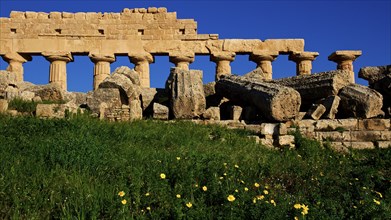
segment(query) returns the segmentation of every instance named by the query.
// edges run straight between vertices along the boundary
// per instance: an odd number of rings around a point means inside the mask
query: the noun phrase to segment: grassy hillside
[[[295,219],[385,219],[391,215],[391,149],[386,150],[356,151],[349,155],[338,154],[326,149],[322,149],[318,143],[304,139],[296,133],[297,149],[276,151],[267,149],[248,140],[246,131],[235,131],[213,126],[202,126],[187,122],[166,123],[147,120],[130,123],[110,123],[81,117],[65,120],[42,120],[31,117],[10,118],[0,115],[0,219],[173,219]]]

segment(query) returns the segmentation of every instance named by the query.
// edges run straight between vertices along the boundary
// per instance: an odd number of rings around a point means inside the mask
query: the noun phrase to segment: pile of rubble
[[[218,81],[203,85],[202,76],[202,71],[177,68],[172,68],[164,89],[146,88],[141,87],[138,72],[127,67],[119,67],[99,85],[97,89],[86,94],[65,92],[55,87],[47,85],[39,86],[24,82],[16,82],[11,72],[1,71],[0,78],[0,111],[6,111],[7,101],[17,97],[27,100],[38,102],[42,100],[68,100],[63,104],[38,104],[36,111],[37,117],[64,117],[64,111],[75,112],[81,109],[88,109],[94,116],[111,121],[130,121],[145,118],[152,118],[161,120],[180,119],[194,120],[198,123],[216,123],[235,128],[244,128],[254,132],[256,140],[266,145],[294,145],[294,138],[289,133],[293,126],[297,126],[306,136],[324,141],[338,142],[339,146],[349,146],[348,142],[355,138],[356,142],[371,142],[364,146],[377,147],[386,146],[391,139],[390,131],[391,97],[391,65],[380,67],[368,67],[360,69],[359,76],[369,81],[369,87],[351,83],[351,72],[344,70],[338,70],[308,75],[304,75],[276,80],[266,80],[260,78],[262,70],[258,68],[244,76],[228,75],[222,75]],[[382,120],[381,133],[367,136],[363,131],[373,131],[373,126],[366,127],[363,125],[377,123],[370,120]],[[337,130],[341,132],[333,135],[325,134]],[[349,119],[357,122],[355,126],[351,126]],[[352,134],[351,131],[361,131],[357,134]],[[349,121],[347,126],[344,120]]]

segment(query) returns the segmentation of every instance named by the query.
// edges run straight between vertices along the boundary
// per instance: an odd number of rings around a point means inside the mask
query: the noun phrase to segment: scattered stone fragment
[[[242,113],[243,109],[243,108],[239,106],[235,106],[235,105],[231,107],[231,119],[234,120],[240,120],[241,118]]]
[[[347,117],[370,118],[381,116],[384,116],[384,112],[382,111],[383,99],[380,93],[376,91],[365,86],[360,85],[356,84],[351,84],[341,89],[339,96],[341,98],[339,110],[343,118]]]
[[[330,119],[334,119],[336,114],[337,114],[340,101],[340,98],[337,96],[330,96],[322,100],[320,104],[322,104],[326,109],[325,113],[323,114],[322,118]]]
[[[286,121],[293,118],[298,114],[301,102],[299,93],[293,89],[272,83],[256,81],[251,81],[245,77],[243,77],[232,75],[225,75],[216,84],[216,92],[225,97],[244,106],[250,104],[256,107],[262,115],[270,120],[279,121]]]
[[[202,71],[198,70],[187,70],[176,68],[172,68],[168,79],[166,83],[166,87],[169,92],[170,101],[170,105],[174,118],[179,119],[190,119],[199,117],[205,110],[206,106],[206,102],[202,79]]]
[[[209,120],[220,120],[220,108],[218,107],[211,107],[207,109],[203,114],[203,118]]]
[[[154,119],[167,120],[169,119],[169,108],[165,106],[158,103],[154,103],[153,106],[153,117]]]
[[[4,99],[0,99],[0,113],[5,113],[7,111],[8,107],[8,101]]]
[[[322,116],[326,111],[326,109],[324,105],[320,104],[314,104],[309,110],[306,114],[306,117],[316,120],[320,119]]]
[[[277,142],[279,146],[284,146],[288,145],[290,146],[294,144],[295,142],[294,136],[292,135],[279,135],[277,138]]]

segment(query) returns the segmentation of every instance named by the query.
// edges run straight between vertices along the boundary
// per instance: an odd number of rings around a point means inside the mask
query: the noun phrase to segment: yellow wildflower
[[[236,198],[232,195],[229,195],[227,198],[228,201],[231,202],[235,201]]]
[[[375,193],[379,195],[380,198],[383,198],[382,194],[379,192],[375,191]]]
[[[262,195],[260,195],[258,196],[257,197],[258,200],[263,200],[264,198],[264,196]]]
[[[234,166],[235,168],[239,168],[239,167],[236,163]]]
[[[256,202],[256,198],[253,198],[253,202],[255,205]]]
[[[239,192],[238,189],[235,189],[235,192],[238,193]]]
[[[220,180],[224,179],[224,177],[220,176],[222,177],[219,177]]]
[[[180,196],[182,195],[178,194],[176,196],[178,199],[182,197]]]
[[[193,186],[197,188],[198,186],[198,184],[196,184]]]
[[[300,209],[302,207],[301,204],[295,204],[294,207],[296,209]]]
[[[224,163],[224,166],[227,166],[227,163]]]
[[[161,173],[160,176],[161,179],[165,179],[166,177],[167,176],[163,173]]]
[[[246,191],[250,190],[246,187],[243,189]]]
[[[270,200],[270,203],[274,205],[275,206],[276,206],[276,202],[274,200]]]
[[[262,192],[266,195],[268,195],[270,193],[266,190],[265,190]]]
[[[145,208],[149,211],[152,209],[149,207]]]
[[[226,176],[228,174],[225,173],[222,175]]]
[[[207,191],[207,187],[205,186],[203,186],[202,189],[203,191]]]
[[[120,191],[118,194],[118,196],[122,197],[126,194],[125,193],[124,191]]]
[[[150,196],[150,193],[148,192],[144,195],[146,196]]]
[[[294,219],[295,220],[299,220],[299,218],[295,216]]]
[[[380,205],[380,201],[379,201],[375,199],[372,200],[378,205]]]
[[[265,189],[269,189],[269,186],[267,185],[266,184]]]
[[[124,205],[127,203],[127,200],[125,199],[120,202]]]
[[[254,183],[254,186],[258,188],[259,187],[261,186],[257,183]]]
[[[193,207],[192,206],[192,204],[193,203],[190,202],[186,203],[186,206],[189,208]]]
[[[177,161],[178,160],[182,159],[180,157],[176,157]]]
[[[308,206],[307,206],[303,204],[302,205],[302,210],[301,214],[304,215],[308,214],[309,209]]]

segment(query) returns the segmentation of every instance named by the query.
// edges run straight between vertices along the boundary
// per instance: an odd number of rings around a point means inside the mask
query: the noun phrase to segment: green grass
[[[16,117],[0,116],[0,219],[292,219],[296,217],[310,219],[385,219],[391,217],[391,149],[377,149],[369,151],[356,151],[346,156],[321,147],[319,143],[305,139],[296,133],[297,150],[269,150],[248,140],[246,131],[229,130],[215,126],[202,126],[187,122],[164,123],[150,120],[127,123],[110,123],[82,117],[76,117],[65,120],[42,120],[32,117]],[[309,206],[308,214],[303,216],[300,209],[294,209],[295,203]],[[232,194],[236,199],[231,202],[226,198]],[[117,194],[121,191],[126,192],[122,198]],[[165,174],[167,178],[161,179],[160,174]],[[207,187],[207,191],[202,190],[203,185]],[[192,208],[186,207],[191,202]]]
[[[51,101],[45,100],[40,102],[28,101],[24,100],[20,98],[16,98],[11,100],[10,100],[8,108],[11,110],[16,110],[19,112],[24,113],[30,115],[34,115],[34,114],[36,110],[36,106],[41,103],[44,104],[63,104],[66,102],[64,101]]]

